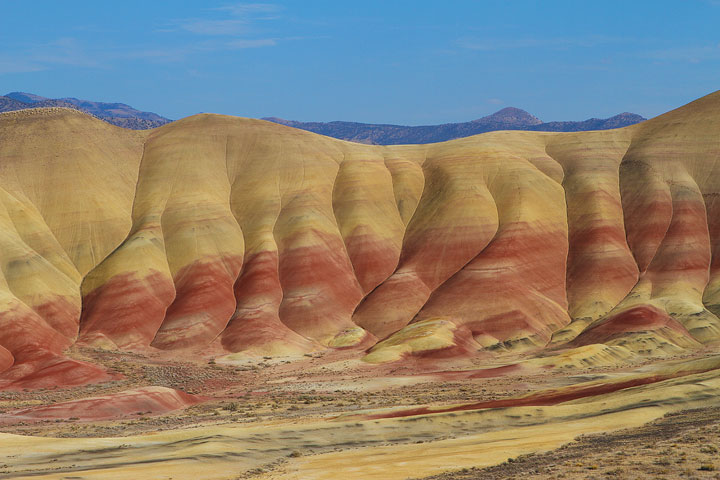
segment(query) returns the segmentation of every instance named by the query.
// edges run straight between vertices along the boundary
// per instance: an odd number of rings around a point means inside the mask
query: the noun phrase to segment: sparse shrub
[[[223,410],[233,412],[237,411],[238,407],[238,404],[235,402],[231,402],[228,404],[223,406]]]
[[[716,467],[712,464],[702,464],[698,469],[698,470],[703,471],[715,471],[716,469]]]
[[[715,446],[711,445],[706,445],[700,448],[701,453],[713,454],[718,452],[718,450]]]

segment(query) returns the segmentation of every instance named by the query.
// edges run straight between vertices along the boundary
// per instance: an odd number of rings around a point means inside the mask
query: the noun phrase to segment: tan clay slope
[[[422,356],[471,355],[482,349],[522,348],[614,342],[626,337],[673,344],[680,349],[719,339],[717,308],[720,285],[712,255],[719,231],[715,200],[720,191],[720,177],[714,170],[720,154],[720,93],[716,93],[642,124],[618,130],[580,133],[495,132],[439,144],[384,147],[349,143],[258,120],[198,114],[143,134],[115,128],[80,113],[64,111],[0,115],[0,164],[5,208],[1,255],[8,299],[3,319],[22,314],[25,320],[11,322],[16,330],[0,329],[0,369],[11,366],[18,350],[28,345],[59,351],[71,342],[79,320],[80,342],[106,348],[190,348],[199,353],[243,352],[259,355],[281,355],[327,348],[368,347],[392,334],[396,346],[412,340],[413,347],[399,350]],[[65,298],[74,309],[44,311],[39,306],[56,297]],[[417,321],[427,327],[402,330]]]
[[[77,338],[81,306],[80,285],[84,276],[123,241],[130,227],[130,217],[143,141],[143,135],[104,124],[72,109],[41,109],[0,114],[0,284],[0,344],[6,354],[0,355],[0,370],[6,370],[13,362],[26,365],[16,370],[12,376],[21,375],[41,364],[62,369],[53,355],[58,354]],[[78,365],[65,365],[72,369]]]
[[[113,347],[204,348],[212,342],[228,351],[297,352],[326,347],[367,346],[409,324],[414,319],[444,311],[487,343],[528,336],[541,345],[548,341],[553,331],[569,323],[565,292],[566,226],[564,193],[559,182],[561,171],[545,152],[545,136],[536,134],[496,134],[461,142],[415,147],[378,148],[342,142],[263,122],[202,114],[156,130],[146,142],[133,213],[134,224],[129,239],[85,279],[81,341]],[[466,289],[481,290],[469,298]],[[508,318],[504,325],[496,325],[499,317]],[[490,266],[493,275],[482,273]]]
[[[679,343],[685,343],[689,335],[702,342],[718,340],[718,318],[711,311],[719,312],[712,249],[718,242],[717,224],[719,216],[715,199],[720,191],[720,178],[716,163],[720,157],[720,94],[715,93],[676,110],[631,128],[632,138],[616,174],[619,189],[612,192],[614,209],[621,207],[624,218],[626,246],[616,249],[617,260],[612,262],[616,268],[607,279],[606,285],[622,286],[628,294],[608,312],[606,305],[571,327],[572,335],[567,331],[557,334],[558,342],[578,333],[587,325],[588,317],[593,320],[606,314],[594,327],[602,325],[602,329],[621,333],[671,328],[676,334]],[[598,242],[598,250],[615,242],[597,240],[606,236],[619,239],[621,223],[616,217],[611,228],[593,236],[589,243]],[[591,204],[599,207],[609,196],[596,195]],[[587,298],[593,298],[592,289],[588,289]]]

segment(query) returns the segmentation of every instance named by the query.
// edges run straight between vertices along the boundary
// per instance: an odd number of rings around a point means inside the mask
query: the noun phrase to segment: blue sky
[[[546,121],[607,117],[626,110],[652,117],[720,88],[720,0],[529,1],[373,1],[314,0],[241,3],[218,1],[0,1],[0,94],[20,90],[55,98],[67,96],[103,101],[119,101],[175,119],[203,111],[251,117],[275,116],[299,120],[340,120],[409,124],[428,124],[472,120],[509,105],[523,108]]]

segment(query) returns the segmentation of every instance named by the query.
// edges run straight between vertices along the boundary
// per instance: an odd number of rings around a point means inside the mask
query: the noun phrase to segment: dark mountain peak
[[[529,130],[566,132],[573,131],[605,130],[610,129],[620,128],[639,123],[646,120],[644,117],[633,113],[625,112],[605,119],[593,118],[583,121],[558,121],[545,123],[531,127]]]
[[[506,107],[490,115],[474,121],[477,122],[500,122],[519,126],[538,125],[544,122],[524,110],[513,107]]]
[[[647,120],[646,118],[634,113],[628,112],[624,112],[619,114],[618,114],[607,119],[607,120],[618,119],[628,119],[637,120],[638,122],[642,121]]]
[[[605,128],[618,128],[629,125],[642,122],[647,119],[638,114],[627,112],[623,112],[623,113],[616,115],[604,120],[604,124]]]
[[[21,109],[28,108],[28,105],[11,97],[7,96],[0,96],[0,113],[8,111],[18,110]]]
[[[50,100],[49,98],[25,92],[11,92],[5,95],[5,96],[24,103],[35,103],[43,101]]]
[[[145,129],[154,128],[170,122],[170,120],[154,113],[137,110],[126,104],[98,102],[69,97],[57,99],[53,99],[25,92],[12,92],[0,98],[0,112],[30,108],[53,107],[63,107],[75,109],[88,113],[112,124],[126,128],[135,129]]]

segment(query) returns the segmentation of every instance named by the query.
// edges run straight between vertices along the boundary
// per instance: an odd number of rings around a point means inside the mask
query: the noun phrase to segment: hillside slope
[[[720,220],[720,172],[720,92],[646,122],[618,130],[570,133],[501,131],[430,145],[372,146],[342,141],[264,121],[206,114],[189,117],[149,132],[125,131],[70,109],[40,109],[0,114],[1,278],[0,387],[41,370],[61,382],[86,381],[93,376],[47,370],[73,342],[105,349],[184,351],[189,356],[206,357],[240,352],[246,355],[275,356],[341,348],[353,349],[373,363],[496,355],[506,352],[552,352],[601,344],[620,355],[665,355],[695,349],[720,339]]]

